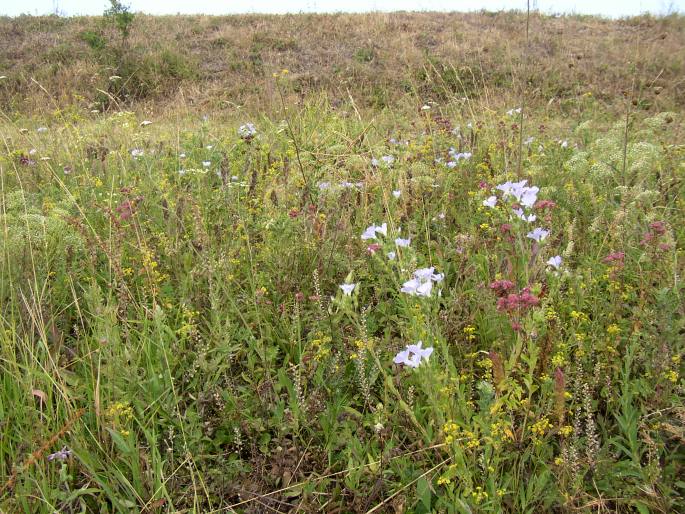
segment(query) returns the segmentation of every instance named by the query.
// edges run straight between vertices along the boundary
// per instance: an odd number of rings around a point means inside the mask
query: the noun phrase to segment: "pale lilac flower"
[[[428,268],[422,268],[415,271],[412,279],[403,283],[401,291],[410,295],[426,297],[430,296],[434,282],[441,282],[444,278],[444,274],[434,274],[434,267],[430,267]]]
[[[561,141],[560,139],[559,143],[562,148],[567,148],[568,146],[568,141],[566,140]]]
[[[519,199],[520,203],[526,207],[532,207],[537,200],[537,195],[539,191],[539,187],[533,186],[531,187],[524,187],[522,191],[521,195]]]
[[[407,345],[406,348],[398,353],[392,361],[396,364],[401,364],[413,368],[417,368],[423,360],[428,360],[433,351],[433,347],[422,348],[422,341],[418,341],[417,344]]]
[[[378,159],[374,158],[372,158],[371,161],[371,165],[374,167],[378,167],[380,163]]]
[[[186,155],[185,153],[181,153],[180,155],[179,153],[179,158],[182,159],[183,159],[187,156]]]
[[[497,185],[496,189],[503,192],[503,198],[510,196],[514,196],[518,202],[527,207],[531,207],[535,204],[539,190],[537,186],[526,187],[527,180],[523,180],[518,182],[514,182],[508,181],[502,184]]]
[[[325,182],[320,182],[318,185],[319,190],[322,191],[326,190],[330,188],[330,182],[326,182],[324,181]]]
[[[395,161],[395,157],[391,155],[386,155],[381,157],[382,160],[386,165],[391,166],[394,162]]]
[[[251,123],[247,123],[242,125],[238,128],[238,135],[243,139],[250,139],[255,136],[257,132],[255,126]]]
[[[42,126],[37,128],[37,132],[40,133],[47,132],[49,128]]]
[[[406,239],[403,239],[399,237],[395,239],[395,244],[399,247],[409,247],[411,243],[411,239],[410,238]]]
[[[347,283],[339,286],[340,288],[346,296],[350,296],[351,294],[358,284],[354,283],[348,284]]]
[[[391,251],[387,253],[387,256],[389,260],[394,260],[396,257],[396,253],[395,251]]]
[[[359,182],[353,183],[348,181],[344,181],[340,183],[340,186],[346,189],[357,187],[355,188],[362,188],[363,186],[363,182]]]
[[[518,217],[522,220],[531,223],[529,222],[534,222],[536,219],[536,215],[533,214],[529,215],[525,215],[523,210],[520,208],[518,209],[514,209],[513,211],[516,215]]]
[[[67,446],[65,446],[60,450],[47,456],[47,460],[49,461],[56,460],[65,460],[69,457],[71,456],[72,452]]]
[[[433,274],[431,278],[432,281],[437,283],[441,282],[444,278],[444,274],[442,273],[436,273],[438,274]]]
[[[433,285],[432,281],[429,280],[422,283],[419,279],[415,278],[405,282],[402,286],[401,291],[410,295],[413,296],[429,297],[431,293]]]
[[[366,228],[364,232],[361,236],[361,240],[375,239],[378,233],[382,234],[383,236],[387,236],[387,223],[383,223],[383,224],[379,226],[376,225],[372,225]]]
[[[133,158],[137,158],[143,155],[144,155],[144,150],[136,148],[135,148],[131,150],[131,154]]]
[[[392,192],[393,196],[397,199],[399,199],[401,195],[401,191],[399,190],[393,190]]]
[[[523,144],[527,146],[531,144],[534,140],[534,137],[531,136],[524,140]]]
[[[34,148],[33,148],[29,150],[29,155],[35,155],[37,152],[38,151]]]
[[[413,273],[414,277],[422,281],[429,280],[430,280],[433,275],[434,269],[434,267],[429,267],[427,268],[422,268],[418,269]]]
[[[472,153],[470,152],[459,152],[454,148],[450,148],[449,153],[455,163],[462,159],[464,160],[468,160],[472,157]],[[448,163],[448,167],[449,165],[451,163]]]
[[[202,164],[204,168],[207,168],[211,166],[211,161],[203,161]]]
[[[505,198],[510,195],[515,196],[518,200],[523,192],[523,190],[527,183],[527,180],[523,180],[519,182],[514,182],[508,181],[504,183],[497,185],[495,189],[502,191],[504,199]]]
[[[432,108],[428,105],[426,104],[421,107],[421,110],[426,111],[431,109]]]
[[[521,113],[521,109],[522,110],[519,106],[519,108],[511,109],[507,111],[507,115],[512,116],[515,114]]]
[[[547,264],[553,267],[558,270],[560,267],[563,261],[561,256],[557,255],[557,256],[552,257],[546,261],[546,265]]]
[[[364,240],[375,239],[376,237],[376,226],[374,225],[370,225],[372,226],[367,227],[363,233],[362,232],[361,239]]]
[[[537,228],[527,234],[527,237],[539,242],[543,241],[549,234],[550,232],[539,227]]]
[[[487,199],[482,202],[483,206],[493,208],[496,206],[497,202],[497,197],[493,195],[493,196],[488,197]]]

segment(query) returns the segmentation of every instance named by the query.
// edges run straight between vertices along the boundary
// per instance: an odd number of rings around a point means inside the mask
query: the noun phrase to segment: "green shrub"
[[[106,39],[98,32],[90,30],[85,30],[79,34],[79,38],[83,41],[87,43],[90,48],[94,50],[99,51],[103,50],[106,46]]]

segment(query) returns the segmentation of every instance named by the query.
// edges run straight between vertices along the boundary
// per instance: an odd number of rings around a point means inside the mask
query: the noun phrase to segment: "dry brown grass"
[[[353,97],[360,106],[377,108],[396,105],[408,96],[421,101],[468,97],[479,101],[484,108],[498,108],[518,97],[524,86],[533,105],[564,107],[564,102],[590,92],[610,108],[623,109],[622,91],[636,89],[640,108],[649,110],[680,109],[685,103],[685,20],[682,16],[634,18],[614,21],[590,17],[551,17],[532,14],[528,66],[524,70],[525,40],[525,15],[505,12],[464,14],[420,13],[251,16],[137,16],[126,49],[138,65],[131,73],[144,81],[144,92],[127,101],[129,107],[159,111],[183,105],[194,110],[230,109],[239,104],[247,109],[269,112],[276,108],[272,72],[289,68],[298,95],[324,90],[333,103]],[[94,50],[81,38],[84,31],[100,33],[111,49],[118,47],[118,35],[99,18],[18,17],[0,19],[0,74],[9,77],[0,84],[0,99],[4,112],[29,113],[57,105],[90,108],[110,87],[109,77],[117,72],[115,59],[107,52]],[[52,97],[50,103],[32,79],[42,84]]]

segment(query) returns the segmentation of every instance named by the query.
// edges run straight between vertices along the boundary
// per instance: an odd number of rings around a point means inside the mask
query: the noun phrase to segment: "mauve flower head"
[[[556,207],[556,203],[554,201],[550,200],[540,200],[535,203],[534,208],[537,209],[551,209],[555,207]]]
[[[644,234],[642,239],[640,242],[641,245],[648,245],[654,239],[654,235],[650,232],[648,232]]]
[[[538,297],[532,294],[528,288],[524,288],[519,294],[512,293],[500,298],[497,303],[497,309],[504,312],[523,311],[535,306],[539,305],[540,301]]]
[[[372,255],[376,253],[375,252],[381,249],[381,245],[377,243],[373,243],[367,246],[367,252]]]
[[[649,227],[658,235],[663,235],[666,231],[666,224],[662,221],[657,221],[650,223]]]
[[[488,287],[495,292],[498,296],[502,296],[508,292],[508,291],[514,287],[513,281],[505,280],[497,280],[492,282]]]
[[[619,264],[623,264],[623,263],[625,256],[625,252],[613,252],[604,257],[603,262],[607,264],[612,264],[616,263]]]

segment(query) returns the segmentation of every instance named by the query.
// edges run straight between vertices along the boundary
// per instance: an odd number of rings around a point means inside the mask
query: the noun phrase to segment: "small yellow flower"
[[[663,377],[667,380],[673,383],[677,382],[679,377],[679,373],[677,371],[673,370],[668,370],[663,373]]]
[[[573,430],[573,426],[567,425],[559,429],[559,433],[564,437],[568,437],[572,434]]]
[[[531,432],[537,437],[541,437],[545,435],[545,434],[552,426],[547,417],[543,417],[531,426]]]
[[[608,326],[606,330],[609,335],[615,335],[621,332],[621,329],[616,324],[612,324]]]

